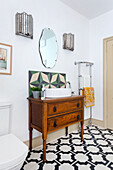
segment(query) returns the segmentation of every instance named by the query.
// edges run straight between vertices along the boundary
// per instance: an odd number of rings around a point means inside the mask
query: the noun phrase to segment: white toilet
[[[0,103],[0,170],[20,170],[23,164],[28,152],[28,147],[21,141],[15,136],[12,134],[6,134],[6,131],[8,131],[9,125],[9,114],[10,104],[4,103]]]

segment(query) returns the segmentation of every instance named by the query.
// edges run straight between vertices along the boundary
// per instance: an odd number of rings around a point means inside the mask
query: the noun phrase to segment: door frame
[[[107,125],[108,121],[108,112],[107,105],[108,107],[107,98],[107,42],[113,40],[113,36],[103,39],[103,117],[104,127],[107,128],[108,124]]]

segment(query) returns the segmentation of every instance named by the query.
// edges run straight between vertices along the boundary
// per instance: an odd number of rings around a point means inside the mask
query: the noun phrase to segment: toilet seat
[[[7,134],[9,135],[0,136],[0,170],[7,170],[12,168],[13,167],[17,166],[19,164],[26,158],[28,150],[28,147],[21,141],[15,136],[12,134]]]

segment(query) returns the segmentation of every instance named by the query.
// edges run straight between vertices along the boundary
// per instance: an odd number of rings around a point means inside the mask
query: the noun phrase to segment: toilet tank
[[[11,108],[11,104],[7,102],[0,102],[0,136],[3,135],[8,134],[10,131],[10,116]]]

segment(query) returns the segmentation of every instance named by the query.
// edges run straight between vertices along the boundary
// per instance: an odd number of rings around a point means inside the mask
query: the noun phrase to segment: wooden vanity
[[[66,136],[68,133],[68,126],[73,124],[76,123],[81,122],[81,140],[83,140],[83,133],[84,115],[84,96],[71,96],[73,97],[59,98],[51,99],[47,98],[43,100],[40,99],[28,98],[29,102],[29,148],[31,151],[32,147],[32,132],[33,128],[37,130],[42,133],[43,145],[43,160],[45,163],[46,159],[46,145],[47,133],[49,133],[55,131],[59,129],[64,128],[66,129]]]

